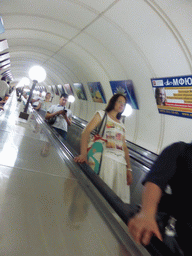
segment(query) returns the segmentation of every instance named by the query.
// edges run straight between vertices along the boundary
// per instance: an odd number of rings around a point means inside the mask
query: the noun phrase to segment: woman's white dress
[[[121,122],[119,123],[110,118],[107,114],[107,120],[104,135],[103,137],[107,140],[103,153],[102,161],[99,175],[105,182],[121,199],[125,203],[130,203],[130,186],[127,185],[127,173],[126,168],[125,153],[123,149],[123,143],[125,136],[125,125]],[[97,111],[100,115],[102,119],[105,112],[102,110]]]

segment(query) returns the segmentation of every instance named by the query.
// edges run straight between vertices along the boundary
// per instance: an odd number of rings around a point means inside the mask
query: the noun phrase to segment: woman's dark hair
[[[120,96],[124,97],[126,102],[127,102],[126,96],[122,94],[118,93],[116,93],[116,95],[115,93],[109,101],[107,106],[105,110],[107,112],[109,112],[114,109],[116,101],[117,101]],[[120,119],[123,112],[119,113],[118,113],[116,117],[118,120]]]

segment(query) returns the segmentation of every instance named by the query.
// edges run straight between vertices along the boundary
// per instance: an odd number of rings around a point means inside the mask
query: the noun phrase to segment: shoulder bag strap
[[[99,133],[102,137],[104,134],[105,129],[107,118],[107,113],[106,110],[102,120],[98,130],[98,135]],[[103,125],[103,129],[101,133],[101,131]]]

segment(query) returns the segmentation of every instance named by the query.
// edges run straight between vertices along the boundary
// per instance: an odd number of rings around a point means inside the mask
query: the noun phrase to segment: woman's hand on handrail
[[[88,163],[87,158],[87,154],[83,155],[84,154],[80,154],[80,155],[74,158],[74,161],[80,163],[84,163],[82,162]]]

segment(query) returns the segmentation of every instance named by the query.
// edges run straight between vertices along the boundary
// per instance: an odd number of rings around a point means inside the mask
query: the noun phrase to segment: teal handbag
[[[108,141],[102,137],[104,133],[106,123],[106,121],[104,125],[104,120],[106,120],[107,116],[107,115],[106,111],[99,127],[97,134],[94,135],[91,139],[88,145],[87,154],[88,164],[94,172],[98,175],[99,175],[101,163],[102,161],[102,155],[104,147],[104,144]],[[102,126],[103,126],[103,130],[101,136],[100,134]]]

